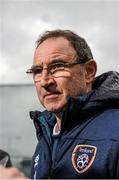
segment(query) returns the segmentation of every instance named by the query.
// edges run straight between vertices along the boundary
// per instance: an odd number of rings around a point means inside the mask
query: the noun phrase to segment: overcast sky
[[[91,48],[98,65],[98,70],[97,75],[109,70],[114,70],[119,71],[119,6],[119,0],[0,0],[0,84],[4,84],[27,83],[32,82],[31,78],[26,75],[25,71],[31,66],[32,62],[33,53],[35,48],[35,42],[37,38],[40,34],[46,30],[57,29],[57,28],[66,29],[70,29],[74,31],[85,38],[88,42]]]

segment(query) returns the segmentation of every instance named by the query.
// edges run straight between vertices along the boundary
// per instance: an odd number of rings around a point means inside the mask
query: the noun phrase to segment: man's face
[[[44,69],[42,73],[42,77],[40,81],[36,82],[35,83],[36,88],[39,99],[42,104],[48,111],[57,113],[61,111],[65,106],[70,96],[77,96],[87,92],[85,77],[85,69],[82,65],[78,64],[68,68],[66,68],[66,70],[62,71],[62,76],[57,77],[49,76],[47,69]],[[61,59],[65,62],[69,63],[73,63],[76,62],[76,57],[77,59],[76,53],[74,49],[66,39],[62,37],[57,37],[59,38],[50,38],[46,40],[42,43],[39,46],[36,50],[34,56],[33,66],[39,66],[45,68],[47,68],[49,64],[51,64],[59,59]]]

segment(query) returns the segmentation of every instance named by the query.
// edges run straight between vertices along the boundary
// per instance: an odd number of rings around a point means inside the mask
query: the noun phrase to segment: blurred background
[[[98,75],[106,71],[112,70],[119,71],[119,5],[119,0],[45,0],[0,0],[0,149],[6,150],[11,156],[14,165],[29,173],[29,167],[31,158],[37,142],[35,135],[35,129],[32,121],[29,117],[29,110],[43,110],[43,108],[38,101],[32,79],[24,72],[32,65],[32,60],[35,47],[35,42],[39,35],[46,30],[59,29],[70,29],[86,39],[91,48],[98,65],[97,75]]]

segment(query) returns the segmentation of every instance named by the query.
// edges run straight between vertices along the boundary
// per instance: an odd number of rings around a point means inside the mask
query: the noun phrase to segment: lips
[[[54,92],[56,93],[49,93],[45,95],[44,94],[44,98],[55,98],[61,93],[58,92]]]

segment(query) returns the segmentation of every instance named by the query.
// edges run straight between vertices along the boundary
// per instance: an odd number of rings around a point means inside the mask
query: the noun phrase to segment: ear
[[[97,65],[95,60],[91,60],[85,63],[85,79],[87,84],[91,83],[93,80],[97,71]]]

